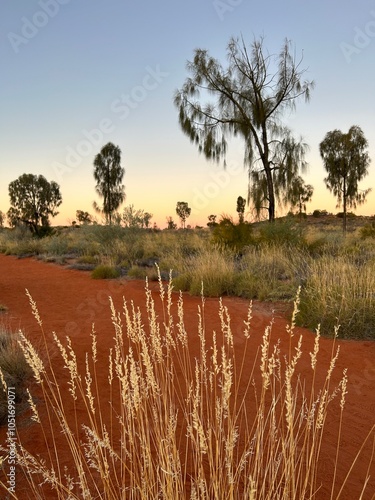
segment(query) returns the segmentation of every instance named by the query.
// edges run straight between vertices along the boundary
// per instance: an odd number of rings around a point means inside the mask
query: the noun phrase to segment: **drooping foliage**
[[[228,139],[233,136],[240,136],[245,142],[245,152],[244,159],[249,171],[248,200],[252,202],[258,215],[266,208],[270,222],[274,220],[276,201],[285,202],[291,183],[301,169],[305,167],[304,157],[307,146],[302,140],[296,140],[282,119],[285,113],[294,109],[299,98],[309,99],[313,82],[302,79],[306,70],[300,68],[302,60],[296,60],[290,43],[287,39],[278,55],[268,55],[263,46],[263,39],[254,41],[249,52],[243,40],[231,38],[227,47],[228,65],[225,69],[219,61],[210,56],[207,50],[197,49],[192,61],[188,62],[187,69],[190,75],[175,96],[175,104],[179,111],[179,122],[182,130],[208,159],[218,161],[226,156]],[[214,98],[213,102],[204,102],[210,95]]]

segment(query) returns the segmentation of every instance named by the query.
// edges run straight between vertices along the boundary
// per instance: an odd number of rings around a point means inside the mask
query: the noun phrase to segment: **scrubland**
[[[202,282],[205,296],[212,297],[231,295],[252,299],[290,303],[301,286],[301,303],[298,321],[300,325],[315,328],[320,324],[323,335],[331,335],[334,327],[340,325],[338,336],[345,338],[375,338],[375,228],[373,220],[349,219],[349,232],[344,236],[341,229],[341,219],[332,218],[301,220],[295,217],[282,219],[274,224],[234,224],[228,217],[212,229],[178,230],[160,231],[125,228],[117,226],[84,225],[78,228],[59,228],[50,236],[40,239],[33,238],[28,230],[20,228],[12,231],[3,229],[0,233],[0,251],[22,257],[32,255],[49,262],[55,262],[91,272],[94,279],[120,277],[157,280],[156,263],[164,279],[172,269],[175,290],[187,291],[193,295],[200,295]]]

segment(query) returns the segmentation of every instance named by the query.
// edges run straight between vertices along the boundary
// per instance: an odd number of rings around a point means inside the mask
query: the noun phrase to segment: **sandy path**
[[[144,310],[144,283],[139,281],[102,281],[92,280],[88,273],[72,270],[30,259],[21,260],[14,257],[0,255],[0,302],[8,307],[8,312],[1,315],[0,321],[13,330],[21,328],[31,340],[36,341],[40,338],[40,330],[32,314],[25,291],[26,287],[38,305],[48,339],[54,330],[62,341],[66,335],[71,336],[74,349],[82,359],[85,352],[89,350],[91,326],[94,321],[98,336],[99,350],[107,360],[108,344],[113,335],[107,296],[112,295],[116,307],[121,308],[123,296],[128,301],[132,300]],[[364,438],[375,421],[375,342],[339,341],[341,349],[334,380],[338,381],[344,368],[348,368],[349,382],[342,442],[341,457],[337,480],[338,484],[342,481]],[[328,499],[332,478],[332,467],[337,433],[335,415],[330,415],[327,420],[327,431],[321,455],[320,481],[323,485],[316,498],[323,500]],[[351,500],[358,499],[371,455],[371,442],[364,450],[355,466],[341,498]],[[224,302],[230,312],[235,342],[240,348],[243,322],[246,318],[248,302],[237,298],[225,298]],[[273,306],[269,304],[255,303],[253,308],[252,331],[254,346],[258,346],[265,328],[271,320]],[[201,303],[200,298],[184,295],[185,322],[194,333],[197,323],[197,307]],[[205,306],[206,331],[219,330],[218,299],[206,299]],[[272,336],[281,340],[281,349],[286,349],[288,339],[285,330],[286,322],[280,309],[275,315]],[[308,351],[312,349],[314,335],[306,330],[297,328],[297,333],[303,333],[302,375],[309,370],[309,358]],[[25,429],[20,428],[22,438],[34,452],[43,453],[43,443],[35,433],[34,427]],[[332,343],[331,339],[322,339],[319,357],[322,366],[326,367],[331,355]],[[375,498],[375,462],[373,458],[370,468],[370,487],[363,499],[367,500]],[[155,290],[156,303],[158,307],[157,283],[152,283],[149,287]],[[29,498],[26,493],[18,490],[19,498]],[[17,485],[22,489],[23,481],[19,476]],[[4,429],[0,429],[0,438],[4,442]],[[61,455],[63,462],[64,450],[62,446]],[[249,359],[249,370],[253,365]],[[326,372],[322,370],[322,381]]]

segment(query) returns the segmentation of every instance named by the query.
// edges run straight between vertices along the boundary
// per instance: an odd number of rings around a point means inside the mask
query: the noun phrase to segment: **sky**
[[[251,0],[167,0],[161,1],[80,0],[2,0],[0,8],[1,111],[0,116],[0,208],[5,213],[9,207],[8,184],[24,173],[40,174],[59,183],[63,201],[52,224],[69,224],[75,219],[76,209],[94,214],[93,201],[100,203],[93,176],[93,158],[107,142],[112,142],[121,148],[126,198],[125,204],[153,213],[153,221],[161,228],[166,227],[166,216],[179,220],[175,211],[177,201],[186,201],[193,210],[187,223],[206,226],[209,214],[229,214],[235,217],[237,196],[247,197],[247,171],[243,164],[243,144],[239,139],[230,143],[225,171],[222,163],[209,163],[181,131],[173,96],[189,75],[185,66],[197,48],[206,49],[226,66],[226,47],[231,36],[242,36],[248,46],[262,35],[265,49],[271,54],[278,53],[286,37],[291,40],[297,57],[303,56],[302,66],[306,69],[305,77],[316,82],[309,103],[298,102],[295,112],[284,117],[297,138],[301,136],[310,147],[306,157],[309,167],[303,179],[314,186],[314,195],[306,210],[325,209],[336,214],[336,199],[324,185],[325,170],[319,153],[319,145],[328,131],[336,129],[346,132],[353,125],[360,125],[369,144],[369,152],[372,159],[368,176],[359,184],[362,189],[375,187],[375,100],[374,96],[375,64],[375,1],[353,0],[266,0],[262,3]],[[375,189],[368,195],[367,203],[357,208],[356,214],[369,215],[375,214]],[[251,207],[246,207],[247,219],[252,219]],[[278,206],[277,215],[285,213]]]

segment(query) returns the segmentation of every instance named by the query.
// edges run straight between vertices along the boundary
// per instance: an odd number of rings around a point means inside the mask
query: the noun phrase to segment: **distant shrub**
[[[369,224],[367,224],[360,229],[360,236],[362,239],[371,238],[375,238],[375,221],[374,221]]]
[[[260,227],[258,240],[260,243],[275,244],[279,245],[282,244],[287,244],[300,245],[304,243],[304,229],[292,219],[285,219],[287,220],[276,221],[272,223],[265,222]]]
[[[313,211],[312,216],[317,218],[329,215],[327,211],[328,210],[321,210],[317,209]]]
[[[91,276],[94,279],[114,279],[119,277],[120,276],[120,272],[115,268],[111,266],[105,265],[99,265],[92,271]]]
[[[94,270],[96,266],[95,264],[83,263],[76,262],[72,264],[70,264],[66,267],[69,269],[70,269],[82,271],[92,271]]]
[[[107,245],[111,245],[116,240],[122,239],[128,231],[124,228],[118,225],[101,225],[86,225],[82,226],[81,231],[83,236],[89,235],[93,240],[99,242],[102,246]]]
[[[356,216],[356,214],[352,212],[347,212],[346,214],[347,218],[355,218]],[[337,218],[342,218],[340,219],[344,218],[344,212],[338,212],[336,215]]]
[[[127,275],[132,278],[141,279],[142,279],[146,278],[147,274],[147,271],[145,267],[141,267],[136,265],[134,265],[127,271]]]
[[[187,272],[185,273],[180,274],[173,278],[173,286],[175,290],[180,291],[189,291],[191,283],[191,274]]]
[[[77,263],[82,264],[86,264],[93,265],[97,264],[98,260],[98,258],[97,256],[89,255],[82,255],[77,259]]]
[[[21,226],[6,231],[2,231],[0,239],[0,245],[1,251],[7,255],[27,256],[32,255],[37,255],[43,252],[43,240],[39,239],[32,235],[28,228]]]
[[[49,254],[61,256],[61,255],[68,254],[70,251],[69,241],[66,233],[61,233],[63,234],[55,235],[51,236],[45,239],[44,244],[44,248],[45,252],[49,253]]]
[[[246,223],[234,224],[230,217],[224,217],[217,225],[213,227],[212,234],[213,243],[225,246],[237,252],[241,252],[245,246],[253,244],[254,240],[252,228],[250,224]]]
[[[158,275],[156,266],[152,267],[134,265],[127,271],[127,275],[132,278],[145,280],[143,279],[147,278],[151,281],[155,281],[158,279]]]
[[[249,247],[239,263],[237,276],[235,280],[235,286],[234,293],[244,298],[264,300],[288,300],[293,298],[299,285],[303,282],[306,273],[304,268],[307,257],[304,253],[286,245],[271,245],[264,247]]]
[[[311,256],[320,256],[324,254],[327,250],[328,244],[326,239],[324,236],[320,236],[315,239],[313,239],[310,241],[306,242],[305,247],[308,252]]]

